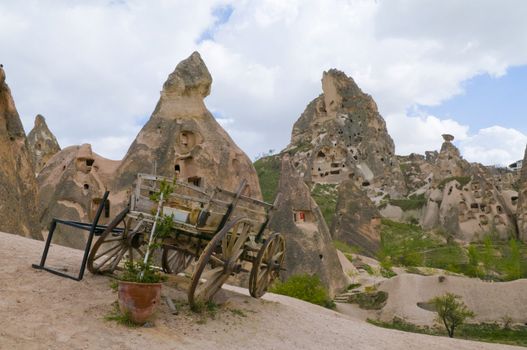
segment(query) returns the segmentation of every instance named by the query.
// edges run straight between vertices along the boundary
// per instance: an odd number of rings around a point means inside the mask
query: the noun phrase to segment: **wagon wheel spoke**
[[[189,303],[192,305],[199,301],[209,301],[216,293],[233,272],[238,271],[241,265],[241,257],[245,249],[245,243],[246,243],[253,224],[247,219],[238,219],[225,225],[222,230],[216,234],[204,249],[196,265],[196,269],[192,277],[191,285],[188,292]],[[208,271],[204,270],[208,264],[214,266]]]
[[[268,287],[279,275],[280,271],[284,261],[285,243],[280,234],[273,234],[265,242],[260,249],[254,262],[251,272],[249,283],[249,287],[251,296],[258,298],[265,294]]]
[[[209,300],[223,284],[228,277],[224,275],[223,267],[218,267],[213,269],[212,269],[203,274],[199,284],[196,289],[195,294],[199,296],[201,300]]]
[[[194,256],[193,255],[181,250],[173,248],[174,246],[167,245],[163,246],[162,259],[162,268],[166,273],[177,274],[187,269],[191,262]]]

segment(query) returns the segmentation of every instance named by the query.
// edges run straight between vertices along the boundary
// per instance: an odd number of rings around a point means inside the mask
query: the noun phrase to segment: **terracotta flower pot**
[[[121,313],[128,315],[133,322],[137,324],[144,324],[152,315],[160,301],[162,283],[140,283],[119,281],[118,296],[118,301]]]

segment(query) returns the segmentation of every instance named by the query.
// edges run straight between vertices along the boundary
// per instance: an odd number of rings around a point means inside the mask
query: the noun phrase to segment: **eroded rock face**
[[[163,87],[160,99],[150,119],[140,132],[128,151],[117,171],[113,188],[117,193],[128,190],[138,173],[155,173],[169,177],[178,176],[178,178],[203,187],[216,186],[235,191],[242,179],[248,180],[248,192],[252,197],[261,198],[257,174],[250,160],[218,123],[206,107],[203,100],[210,92],[212,78],[199,53],[194,52],[190,57],[178,64],[174,72],[170,74]]]
[[[338,192],[338,197],[335,215],[332,225],[331,231],[333,239],[345,242],[352,246],[359,247],[364,255],[375,257],[380,245],[380,235],[381,215],[374,204],[356,185],[352,180],[345,180],[339,185]]]
[[[381,193],[397,197],[406,194],[406,188],[397,158],[394,154],[394,143],[387,131],[385,122],[379,113],[372,97],[362,92],[352,79],[335,68],[323,73],[322,83],[323,93],[311,102],[293,127],[291,142],[287,149],[293,155],[293,163],[308,183],[322,183],[337,184],[347,179],[351,179],[371,197],[377,196]]]
[[[39,173],[50,158],[61,150],[59,145],[54,135],[49,129],[43,116],[37,115],[35,119],[34,126],[28,135],[28,144],[34,167],[37,174]]]
[[[281,275],[286,278],[293,275],[306,273],[318,275],[323,283],[329,288],[332,296],[347,284],[347,278],[344,274],[331,238],[328,228],[318,207],[311,197],[309,189],[292,165],[289,156],[285,155],[282,160],[279,190],[281,196],[276,209],[269,224],[270,229],[282,233],[286,241],[286,270]]]
[[[519,185],[519,200],[517,196],[516,199],[518,199],[517,210],[518,238],[525,242],[527,242],[527,148],[526,148],[521,171]]]
[[[38,239],[42,238],[38,229],[36,217],[36,206],[37,188],[26,136],[12,97],[11,92],[5,81],[6,77],[4,70],[0,65],[0,231],[4,231]]]
[[[517,193],[512,189],[513,177],[512,173],[483,166],[476,163],[470,164],[461,157],[457,148],[451,143],[453,136],[447,135],[435,162],[431,184],[426,187],[425,197],[427,200],[421,221],[423,228],[428,229],[441,228],[452,236],[467,242],[480,240],[487,234],[496,234],[504,240],[515,235],[516,230],[514,216],[516,211]]]
[[[94,153],[88,143],[80,146],[70,146],[59,152],[49,160],[38,176],[39,192],[39,216],[43,235],[45,235],[52,218],[56,218],[86,222],[92,222],[97,209],[119,162],[105,159]],[[55,232],[53,242],[59,244],[80,249],[84,248],[87,235],[84,231],[58,226]],[[107,222],[117,214],[112,208],[110,199],[110,210],[105,210],[99,222],[102,224]]]

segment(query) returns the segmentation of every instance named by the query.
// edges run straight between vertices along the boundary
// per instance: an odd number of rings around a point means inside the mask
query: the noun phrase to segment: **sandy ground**
[[[376,327],[354,318],[291,298],[269,294],[262,300],[251,299],[239,288],[229,287],[223,292],[225,301],[213,319],[191,313],[183,305],[179,315],[172,315],[165,303],[160,306],[153,328],[129,328],[104,319],[112,310],[116,295],[109,286],[109,278],[87,274],[84,280],[79,282],[58,277],[49,273],[32,269],[30,265],[39,261],[43,243],[18,236],[0,233],[0,349],[209,349],[397,349],[506,349],[514,347],[406,333]],[[80,262],[82,252],[54,245],[50,251],[49,265],[65,268],[72,274]],[[164,289],[166,294],[175,299],[182,298],[183,294],[172,281]]]

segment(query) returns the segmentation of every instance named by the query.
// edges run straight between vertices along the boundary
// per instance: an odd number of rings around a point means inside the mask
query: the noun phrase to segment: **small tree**
[[[472,318],[476,315],[465,305],[460,296],[450,293],[446,293],[445,295],[436,297],[431,300],[437,313],[437,320],[443,323],[448,333],[449,337],[453,338],[455,329],[459,326],[462,325],[467,318]]]

